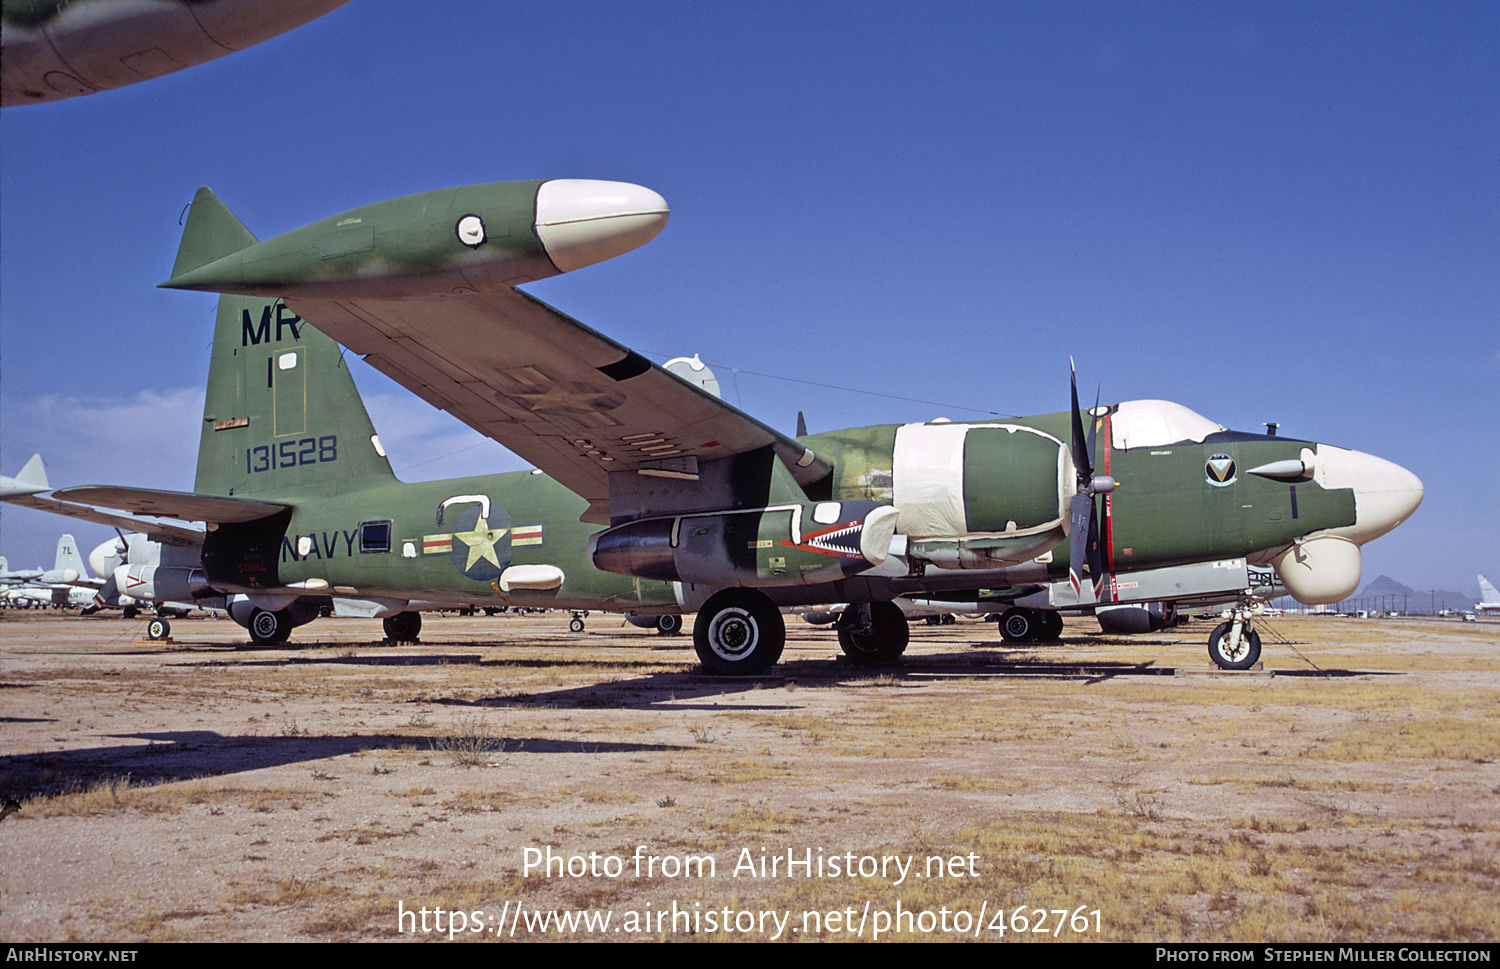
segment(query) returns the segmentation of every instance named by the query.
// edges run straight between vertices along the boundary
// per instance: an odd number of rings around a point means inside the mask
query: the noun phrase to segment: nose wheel
[[[1250,621],[1251,609],[1243,604],[1235,609],[1230,620],[1217,626],[1208,639],[1208,652],[1211,660],[1221,669],[1235,671],[1250,670],[1259,661],[1261,653],[1261,638]]]

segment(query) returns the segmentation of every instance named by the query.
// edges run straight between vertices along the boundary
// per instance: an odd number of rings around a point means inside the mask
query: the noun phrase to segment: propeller
[[[1077,487],[1069,509],[1069,581],[1079,601],[1083,603],[1082,578],[1085,562],[1092,587],[1090,601],[1096,600],[1106,580],[1100,548],[1095,496],[1112,492],[1115,487],[1114,479],[1106,475],[1095,475],[1093,467],[1097,422],[1091,410],[1090,423],[1086,438],[1077,394],[1076,369],[1070,357],[1072,437],[1071,447],[1077,476]],[[1097,393],[1094,411],[1098,406]]]

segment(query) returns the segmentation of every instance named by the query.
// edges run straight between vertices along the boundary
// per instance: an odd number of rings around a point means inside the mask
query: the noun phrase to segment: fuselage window
[[[361,522],[360,527],[360,552],[365,553],[386,553],[390,551],[392,521],[386,520]]]

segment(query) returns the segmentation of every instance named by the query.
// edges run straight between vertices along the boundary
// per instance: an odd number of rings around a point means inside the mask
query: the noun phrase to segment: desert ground
[[[672,939],[888,939],[1218,941],[1497,941],[1500,928],[1500,622],[1282,617],[1262,623],[1264,671],[1220,674],[1208,665],[1203,621],[1136,638],[1104,636],[1091,619],[1070,619],[1060,646],[1006,646],[992,623],[916,624],[904,662],[871,670],[842,663],[832,631],[789,617],[787,653],[770,674],[741,680],[700,675],[688,636],[664,637],[594,614],[581,635],[567,631],[568,615],[427,618],[419,645],[386,646],[374,621],[327,619],[299,629],[284,648],[254,649],[228,620],[175,620],[171,643],[142,643],[143,621],[9,614],[0,621],[0,796],[20,806],[0,823],[0,937],[11,941]]]

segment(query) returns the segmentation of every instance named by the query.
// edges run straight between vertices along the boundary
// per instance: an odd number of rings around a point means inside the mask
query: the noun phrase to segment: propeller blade
[[[1093,476],[1090,454],[1091,447],[1086,440],[1083,428],[1081,413],[1078,401],[1076,381],[1076,370],[1070,357],[1071,410],[1072,426],[1072,449],[1080,490],[1084,489]]]
[[[1097,541],[1090,543],[1090,531],[1093,524],[1094,510],[1093,498],[1085,491],[1080,491],[1071,499],[1069,511],[1069,581],[1075,595],[1080,603],[1092,601],[1092,596],[1085,597],[1082,576],[1085,563],[1089,561],[1089,544],[1097,545]],[[1090,578],[1095,577],[1091,569]]]

